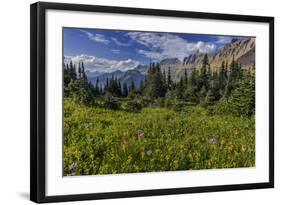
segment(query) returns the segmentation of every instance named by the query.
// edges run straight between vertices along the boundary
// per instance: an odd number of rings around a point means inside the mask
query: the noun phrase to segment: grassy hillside
[[[225,168],[248,167],[255,166],[255,116],[247,117],[235,117],[231,115],[208,115],[207,110],[199,106],[185,106],[179,111],[163,108],[152,108],[148,107],[144,108],[139,112],[127,112],[123,110],[114,110],[101,108],[93,106],[86,106],[75,103],[65,97],[64,104],[64,175],[84,175],[162,171]]]

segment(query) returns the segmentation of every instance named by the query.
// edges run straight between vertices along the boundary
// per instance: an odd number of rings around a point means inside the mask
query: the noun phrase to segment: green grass
[[[76,104],[69,100],[65,99],[64,104],[64,175],[85,175],[106,174],[184,170],[190,170],[224,168],[249,167],[255,166],[255,125],[254,116],[250,118],[246,117],[236,117],[229,115],[224,116],[220,115],[209,115],[205,109],[199,106],[186,106],[180,111],[176,111],[163,108],[145,108],[140,112],[136,113],[132,113],[121,110],[112,110],[95,107],[88,107]]]

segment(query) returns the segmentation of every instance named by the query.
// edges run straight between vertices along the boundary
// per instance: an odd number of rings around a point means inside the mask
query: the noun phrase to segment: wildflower
[[[178,160],[174,160],[173,163],[174,168],[177,169],[179,164],[179,161]]]
[[[73,163],[69,166],[70,171],[71,170],[75,169],[78,165],[77,162],[75,162]]]
[[[217,140],[214,138],[210,138],[208,141],[208,143],[213,145],[216,144],[217,144]]]
[[[136,137],[139,141],[140,140],[144,139],[144,132],[141,130],[137,130],[136,133]]]
[[[147,152],[146,152],[149,157],[152,153],[152,150],[150,149],[151,150],[147,150]]]
[[[130,154],[128,157],[128,162],[131,162],[132,160],[132,156]]]

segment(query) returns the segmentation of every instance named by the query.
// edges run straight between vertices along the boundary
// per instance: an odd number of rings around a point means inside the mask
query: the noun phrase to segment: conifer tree
[[[122,88],[120,78],[118,81],[118,95],[119,97],[122,96]]]
[[[171,90],[172,88],[172,80],[170,67],[168,68],[167,81],[167,86],[168,90]]]
[[[68,64],[64,65],[66,64],[63,64],[64,79],[64,86],[67,86],[70,82],[71,80],[70,71],[68,67]]]
[[[85,72],[85,69],[83,61],[81,64],[81,74],[83,79],[87,81],[88,81],[87,76]]]
[[[213,91],[213,89],[209,89],[206,95],[204,103],[206,106],[213,105],[216,99],[215,95]]]
[[[98,77],[96,81],[96,85],[95,89],[97,94],[101,93],[100,92],[99,85],[99,79]]]
[[[229,73],[227,81],[224,92],[224,98],[226,98],[230,96],[233,90],[235,90],[237,88],[240,76],[241,78],[241,72],[239,66],[239,64],[234,60],[234,56],[229,66]]]
[[[129,96],[130,98],[134,98],[135,96],[135,85],[133,80],[131,80],[129,90]]]
[[[201,95],[206,95],[207,92],[209,87],[209,70],[208,72],[209,65],[208,58],[207,54],[205,54],[203,60],[202,66],[200,71],[199,82],[199,87],[201,91],[200,92],[200,97],[203,98],[201,97],[205,98],[206,97]]]
[[[69,70],[70,77],[72,80],[76,80],[77,78],[75,65],[71,62],[73,61],[70,61],[70,65]]]
[[[123,96],[126,97],[128,96],[128,88],[126,82],[124,82],[123,85]]]
[[[198,81],[197,77],[198,78],[196,70],[196,68],[193,68],[190,78],[190,85],[195,88],[197,85]]]
[[[144,88],[144,84],[143,80],[141,80],[139,86],[139,93],[142,94],[143,94]]]
[[[233,92],[229,98],[228,103],[232,114],[239,116],[243,115],[250,116],[255,113],[255,79],[253,74],[248,74],[244,75],[240,81],[238,86]]]
[[[107,77],[106,79],[106,83],[104,89],[105,92],[107,92],[109,87],[109,81]]]
[[[179,99],[183,99],[184,90],[185,88],[184,77],[181,77],[179,83],[176,84],[176,97]]]
[[[167,82],[166,73],[164,69],[162,74],[163,78],[163,85],[166,93],[167,89]]]
[[[159,97],[164,97],[166,93],[166,87],[164,84],[163,75],[160,68],[160,64],[158,62],[157,64],[153,63],[151,63],[149,68],[147,76],[147,82],[145,86],[145,94],[152,100],[153,100]]]
[[[81,73],[80,61],[78,67],[78,78],[81,78],[82,74],[81,76],[82,71]]]
[[[203,84],[203,86],[200,91],[199,93],[200,101],[204,101],[207,93],[208,92],[205,86]]]
[[[185,89],[188,85],[188,78],[187,69],[185,69],[184,72],[184,83]]]
[[[224,60],[221,65],[221,67],[219,73],[219,86],[222,93],[223,93],[224,90],[226,85],[227,79],[227,71],[226,66]]]

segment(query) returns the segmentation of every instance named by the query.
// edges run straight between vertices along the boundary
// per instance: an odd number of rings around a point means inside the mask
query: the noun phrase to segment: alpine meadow
[[[63,99],[63,176],[90,175],[189,170],[216,169],[255,167],[255,37],[155,32],[72,28],[63,28],[63,65],[64,94]]]

